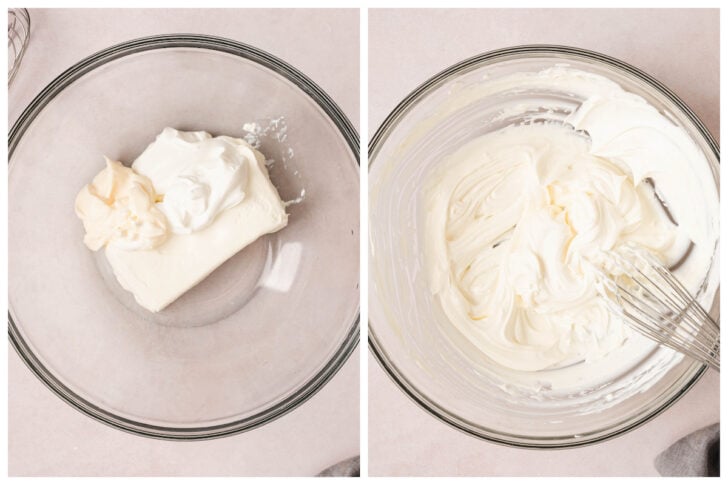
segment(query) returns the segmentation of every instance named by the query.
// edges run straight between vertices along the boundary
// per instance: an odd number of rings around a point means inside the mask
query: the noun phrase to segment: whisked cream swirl
[[[561,88],[567,87],[571,75],[585,101],[561,123],[535,123],[508,127],[473,140],[446,159],[430,175],[424,198],[426,210],[426,250],[430,288],[450,322],[493,361],[514,370],[533,371],[561,366],[584,359],[594,360],[621,346],[631,333],[619,318],[610,313],[598,291],[592,262],[605,252],[630,242],[644,246],[667,262],[676,261],[694,243],[694,259],[681,275],[686,286],[695,290],[706,273],[717,237],[718,201],[703,155],[682,129],[678,128],[642,99],[595,75],[598,96],[589,97],[586,91],[590,78],[576,71],[561,69],[544,74],[544,84],[557,79]]]

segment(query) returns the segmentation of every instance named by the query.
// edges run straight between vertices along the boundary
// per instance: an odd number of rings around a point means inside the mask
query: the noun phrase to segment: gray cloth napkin
[[[360,456],[356,456],[342,461],[332,466],[327,468],[318,474],[319,477],[360,477]]]
[[[720,476],[720,453],[719,422],[689,434],[672,445],[655,458],[655,467],[662,476],[697,476],[716,477]]]

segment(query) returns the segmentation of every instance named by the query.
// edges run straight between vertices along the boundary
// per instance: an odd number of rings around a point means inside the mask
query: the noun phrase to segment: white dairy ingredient
[[[552,369],[582,360],[592,362],[619,351],[623,359],[634,359],[652,343],[634,337],[624,323],[609,312],[598,294],[591,265],[601,253],[632,241],[647,247],[669,265],[691,250],[690,261],[679,269],[679,277],[687,287],[696,292],[708,271],[719,236],[718,195],[706,158],[687,134],[640,97],[626,92],[607,78],[559,66],[542,72],[511,75],[483,88],[483,92],[505,90],[509,85],[569,92],[584,101],[562,123],[536,123],[508,127],[473,140],[447,158],[430,175],[424,198],[426,209],[425,247],[430,288],[450,322],[489,358],[507,368],[522,371]],[[714,291],[717,280],[707,284]]]
[[[118,162],[105,158],[106,166],[89,184],[82,188],[75,201],[75,212],[82,221],[86,232],[84,242],[91,250],[95,251],[107,245],[127,250],[151,249],[163,243],[167,237],[168,229],[165,215],[156,207],[157,195],[150,180]]]
[[[181,132],[167,128],[133,164],[133,168],[149,177],[158,193],[163,194],[165,207],[161,209],[171,217],[170,225],[177,225],[179,230],[171,233],[164,244],[148,251],[124,251],[108,245],[106,249],[106,256],[120,284],[133,294],[138,303],[152,312],[160,311],[202,280],[228,259],[263,235],[277,231],[286,226],[288,217],[283,202],[269,178],[263,155],[242,140],[228,137],[211,138],[206,132]],[[193,191],[175,193],[174,207],[164,191],[176,189],[190,174],[194,174],[193,187],[204,187],[202,193]],[[224,178],[226,171],[230,179]]]
[[[160,311],[202,280],[228,259],[261,236],[279,230],[287,225],[285,206],[269,177],[262,154],[240,139],[225,136],[213,137],[205,132],[182,132],[167,127],[141,155],[130,168],[107,160],[107,167],[77,197],[76,210],[87,231],[85,242],[93,250],[105,247],[105,255],[120,285],[132,293],[141,306],[153,312]]]
[[[244,200],[248,177],[249,161],[255,159],[254,149],[243,140],[226,136],[213,137],[204,131],[190,132],[181,132],[172,128],[165,128],[132,165],[134,170],[152,180],[156,191],[164,195],[163,200],[156,205],[166,216],[172,231],[177,234],[188,234],[206,227],[212,223],[219,214]]]

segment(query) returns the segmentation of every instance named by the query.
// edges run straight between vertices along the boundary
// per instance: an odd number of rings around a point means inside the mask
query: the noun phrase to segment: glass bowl
[[[706,367],[650,342],[642,342],[651,346],[647,356],[629,363],[624,373],[585,389],[558,390],[549,388],[547,374],[529,373],[528,380],[546,383],[536,393],[528,393],[506,381],[494,379],[480,352],[450,326],[441,324],[446,319],[431,297],[424,272],[423,239],[424,213],[420,199],[426,176],[438,162],[472,139],[511,124],[539,117],[539,113],[514,113],[505,108],[527,98],[543,104],[543,115],[552,120],[567,116],[581,101],[572,94],[535,87],[512,87],[487,96],[479,95],[484,78],[491,82],[515,72],[534,72],[564,64],[611,79],[628,91],[638,94],[683,128],[707,158],[718,191],[718,146],[706,129],[688,107],[659,82],[623,62],[592,52],[562,46],[522,46],[490,52],[458,63],[419,86],[389,115],[370,142],[370,172],[369,275],[370,293],[369,342],[372,353],[401,390],[432,415],[468,434],[503,444],[534,448],[564,448],[598,442],[636,428],[668,407],[696,383]],[[717,315],[717,291],[712,287],[699,297]],[[717,285],[718,263],[717,252],[706,279]],[[565,372],[585,372],[577,364]],[[525,374],[511,375],[516,385]]]
[[[30,369],[57,395],[87,415],[121,429],[146,436],[182,440],[220,437],[261,426],[295,408],[319,390],[341,367],[358,343],[359,317],[359,185],[358,136],[344,114],[322,90],[296,69],[259,49],[222,38],[186,34],[157,36],[128,41],[86,58],[57,77],[30,104],[13,127],[9,139],[9,337],[15,348]],[[74,212],[74,196],[103,166],[103,154],[130,164],[165,126],[241,137],[253,134],[271,163],[270,177],[284,200],[303,199],[288,207],[289,225],[279,232],[262,237],[222,265],[205,280],[157,315],[141,309],[111,274],[103,254],[90,252],[83,244],[83,227]],[[263,130],[250,133],[250,125]]]

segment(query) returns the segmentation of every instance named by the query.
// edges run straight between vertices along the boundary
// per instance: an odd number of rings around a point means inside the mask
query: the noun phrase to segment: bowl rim
[[[370,351],[382,369],[404,394],[429,414],[465,434],[487,441],[518,448],[537,449],[560,449],[581,447],[605,441],[622,435],[643,425],[663,412],[676,402],[696,384],[707,370],[707,366],[696,362],[685,372],[677,382],[686,381],[679,390],[659,406],[625,420],[616,427],[609,429],[599,429],[586,435],[576,435],[545,437],[518,436],[486,429],[472,422],[461,418],[433,400],[411,383],[389,358],[369,318],[368,327],[368,342]],[[680,98],[661,82],[643,71],[619,59],[590,50],[570,46],[550,44],[526,44],[492,50],[464,59],[437,73],[412,90],[388,115],[375,132],[368,146],[370,171],[380,149],[400,120],[419,100],[440,84],[465,72],[513,58],[522,58],[523,53],[543,57],[559,55],[574,59],[595,62],[639,79],[669,99],[693,124],[711,149],[718,164],[720,159],[719,146],[710,132],[696,114]]]
[[[228,54],[253,62],[283,77],[297,87],[320,107],[336,127],[351,151],[359,168],[359,135],[339,106],[314,82],[295,67],[263,50],[248,44],[221,37],[197,34],[178,33],[142,37],[120,43],[97,52],[81,60],[60,74],[39,93],[24,110],[10,130],[8,140],[8,167],[12,165],[11,160],[15,149],[24,134],[37,116],[55,97],[79,78],[108,63],[137,53],[172,48],[185,48],[207,50]],[[111,427],[144,437],[179,441],[204,440],[223,437],[248,431],[268,423],[290,412],[308,400],[326,384],[340,369],[351,355],[359,343],[360,309],[357,304],[356,313],[340,345],[323,367],[286,397],[267,408],[245,418],[211,426],[189,427],[158,426],[119,416],[79,396],[57,378],[35,355],[23,337],[8,307],[8,335],[12,346],[25,364],[42,383],[65,402],[84,414]]]

